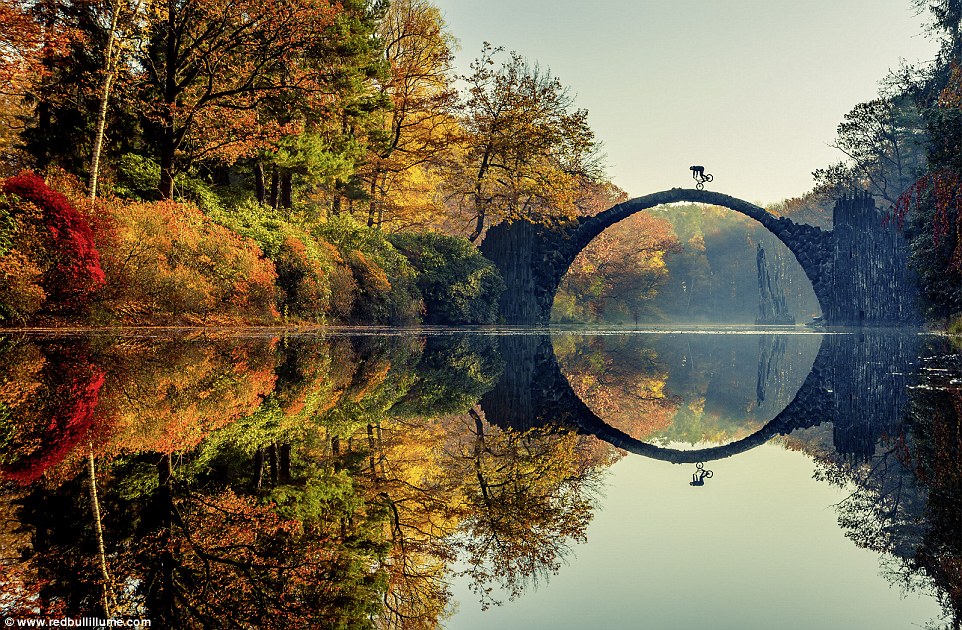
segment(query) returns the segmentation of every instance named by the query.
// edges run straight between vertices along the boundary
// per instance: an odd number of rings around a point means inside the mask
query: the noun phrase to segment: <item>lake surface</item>
[[[957,628],[962,614],[962,359],[959,348],[944,336],[891,331],[726,330],[402,330],[91,332],[73,335],[10,332],[0,336],[0,469],[4,522],[0,544],[0,616],[18,619],[111,616],[152,620],[152,627],[619,628]]]

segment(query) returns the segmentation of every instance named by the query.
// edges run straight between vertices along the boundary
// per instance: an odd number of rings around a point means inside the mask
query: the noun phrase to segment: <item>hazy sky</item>
[[[605,148],[613,181],[634,196],[693,183],[688,166],[701,163],[716,178],[709,188],[751,201],[767,203],[802,194],[812,187],[812,171],[842,158],[839,152],[829,147],[841,118],[857,103],[875,97],[879,81],[902,61],[930,60],[937,46],[923,34],[924,17],[916,15],[909,0],[641,0],[636,2],[545,0],[435,0],[461,45],[457,63],[464,73],[484,41],[516,51],[548,68],[577,95],[577,105],[589,110],[589,122]]]

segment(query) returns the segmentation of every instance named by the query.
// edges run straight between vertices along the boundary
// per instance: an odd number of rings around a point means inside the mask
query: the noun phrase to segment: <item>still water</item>
[[[4,522],[0,542],[0,617],[121,617],[152,620],[154,627],[621,628],[953,628],[962,616],[962,357],[946,337],[895,332],[710,330],[464,331],[382,329],[301,333],[92,333],[70,336],[10,333],[0,338],[0,469]]]

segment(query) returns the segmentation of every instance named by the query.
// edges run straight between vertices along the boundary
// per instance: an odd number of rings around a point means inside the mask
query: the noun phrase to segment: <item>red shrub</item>
[[[105,381],[104,374],[98,367],[82,361],[76,363],[64,362],[58,364],[54,371],[47,374],[55,381],[47,392],[48,403],[36,408],[18,409],[15,420],[17,445],[23,447],[11,449],[10,456],[15,460],[0,467],[4,478],[27,486],[40,477],[48,469],[61,463],[87,434],[95,420],[94,411],[98,403],[100,390]]]
[[[100,264],[99,254],[94,245],[93,234],[87,222],[76,210],[65,196],[48,188],[43,179],[32,173],[25,171],[1,183],[0,190],[35,205],[41,210],[43,223],[51,238],[51,254],[54,264],[44,279],[43,285],[51,303],[57,308],[77,308],[86,304],[91,294],[105,284],[105,276]]]

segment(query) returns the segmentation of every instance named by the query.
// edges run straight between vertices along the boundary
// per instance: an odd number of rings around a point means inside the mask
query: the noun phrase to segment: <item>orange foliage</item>
[[[7,316],[15,320],[25,321],[40,309],[46,298],[46,294],[41,286],[42,274],[41,269],[22,253],[14,249],[0,256],[0,318]]]
[[[331,98],[325,89],[330,69],[308,61],[342,7],[322,0],[278,0],[268,3],[256,0],[155,0],[149,27],[155,34],[142,65],[151,69],[142,76],[151,88],[143,92],[153,98],[145,104],[146,115],[161,128],[158,156],[161,168],[161,197],[173,198],[173,178],[178,166],[196,159],[218,157],[228,161],[253,154],[292,129],[254,113],[267,101],[288,96],[287,108],[298,98],[304,107],[316,106]]]
[[[276,378],[272,344],[243,344],[170,342],[165,344],[152,344],[149,349],[133,349],[120,356],[109,377],[103,399],[103,417],[109,418],[113,434],[105,448],[114,451],[173,453],[190,449],[200,443],[209,433],[253,412],[273,390]]]
[[[638,439],[643,439],[668,427],[678,407],[678,400],[666,394],[664,390],[667,373],[651,375],[636,375],[625,381],[607,374],[597,377],[590,373],[580,372],[568,375],[568,379],[578,396],[600,417],[612,426]]]
[[[348,260],[361,290],[372,296],[388,293],[391,289],[391,282],[384,270],[366,256],[359,249],[349,253]]]
[[[671,224],[666,220],[643,212],[628,218],[602,233],[577,255],[562,282],[562,290],[573,295],[578,303],[585,304],[596,317],[613,307],[628,311],[638,310],[636,304],[653,297],[668,278],[668,271],[664,260],[665,254],[679,250],[679,244]]]
[[[62,52],[69,40],[66,28],[44,28],[26,9],[26,4],[12,0],[0,0],[0,93],[9,94],[20,94],[35,81],[41,78],[43,73],[42,61],[44,56],[52,56]]]
[[[277,271],[277,282],[283,292],[283,302],[286,315],[288,309],[292,314],[315,320],[322,320],[329,313],[334,297],[332,289],[333,277],[337,272],[337,265],[344,265],[336,249],[323,241],[311,242],[311,252],[305,243],[304,236],[288,235],[281,243],[275,259],[275,264]]]
[[[10,347],[1,347],[0,358],[0,408],[14,409],[24,404],[35,395],[41,387],[41,373],[46,363],[46,359],[38,347],[33,344],[17,344]]]
[[[262,256],[260,248],[252,241],[216,224],[193,206],[169,202],[147,203],[140,202],[126,203],[114,200],[102,206],[96,236],[108,278],[108,286],[104,291],[104,304],[112,311],[129,321],[210,323],[220,318],[247,321],[269,321],[277,318],[274,264]]]

